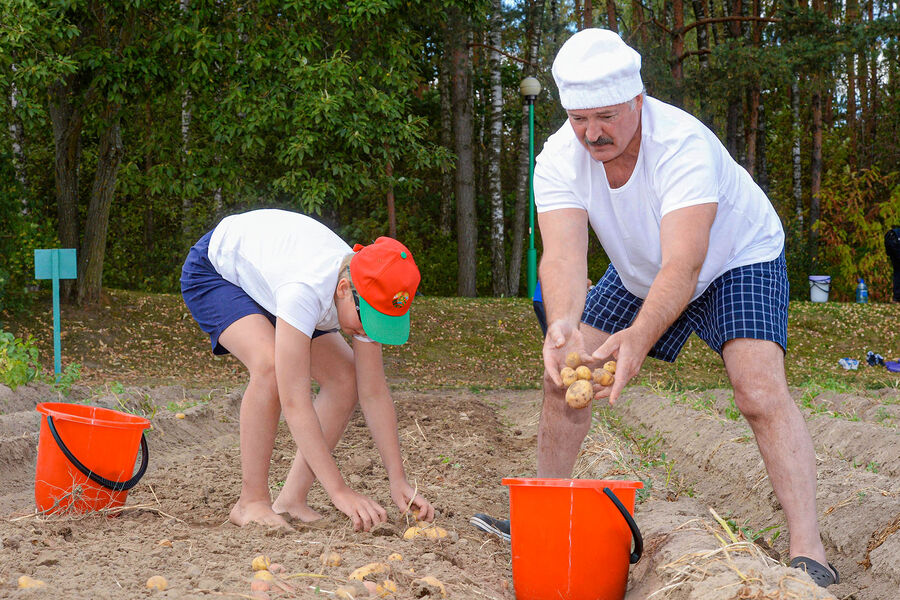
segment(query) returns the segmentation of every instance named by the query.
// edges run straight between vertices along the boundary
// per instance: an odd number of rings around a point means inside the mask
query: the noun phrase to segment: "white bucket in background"
[[[810,300],[813,302],[827,302],[829,294],[831,277],[823,275],[809,275],[810,293]]]

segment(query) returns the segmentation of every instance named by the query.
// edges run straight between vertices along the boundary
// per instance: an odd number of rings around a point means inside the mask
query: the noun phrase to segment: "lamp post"
[[[520,82],[520,92],[529,106],[529,248],[527,254],[527,276],[528,296],[533,297],[537,281],[537,270],[536,251],[534,243],[534,227],[535,211],[533,182],[534,174],[534,102],[541,90],[541,85],[535,77],[527,77]]]

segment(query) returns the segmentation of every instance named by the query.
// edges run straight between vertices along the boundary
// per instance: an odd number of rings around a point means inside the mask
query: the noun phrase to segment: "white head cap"
[[[644,91],[640,74],[641,56],[625,43],[618,34],[608,30],[593,28],[580,31],[568,39],[560,49],[553,64],[552,73],[559,90],[560,101],[564,109],[573,110],[604,107],[627,102]]]

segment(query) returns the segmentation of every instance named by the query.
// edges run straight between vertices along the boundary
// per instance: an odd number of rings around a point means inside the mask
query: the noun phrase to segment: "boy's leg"
[[[358,401],[353,351],[338,332],[315,337],[311,344],[311,376],[321,387],[314,401],[314,406],[327,444],[332,451],[342,435]],[[273,504],[273,509],[278,513],[288,513],[293,517],[306,522],[317,520],[323,516],[307,505],[307,495],[316,478],[298,449],[284,485]]]
[[[263,314],[251,314],[239,319],[226,328],[219,338],[219,343],[230,352],[248,368],[250,378],[242,399],[240,411],[240,441],[242,482],[240,498],[231,511],[230,520],[241,527],[251,521],[273,526],[289,528],[289,524],[272,510],[268,481],[269,468],[280,411],[280,407],[274,367],[275,330],[271,322]]]

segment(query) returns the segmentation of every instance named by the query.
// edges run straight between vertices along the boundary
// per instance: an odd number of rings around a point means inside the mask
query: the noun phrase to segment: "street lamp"
[[[520,82],[520,92],[524,98],[529,108],[529,247],[527,255],[527,275],[528,297],[533,297],[537,281],[536,251],[534,243],[534,228],[535,210],[533,180],[534,176],[534,102],[541,90],[541,83],[535,77],[527,77]]]

